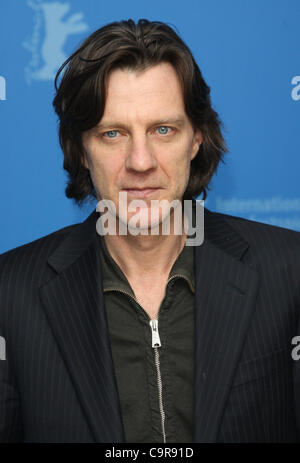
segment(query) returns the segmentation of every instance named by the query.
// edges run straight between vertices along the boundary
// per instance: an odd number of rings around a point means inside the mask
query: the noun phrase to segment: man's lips
[[[140,197],[145,197],[158,191],[161,188],[151,188],[147,187],[142,189],[138,188],[126,188],[121,191],[123,191],[127,192],[130,195]]]

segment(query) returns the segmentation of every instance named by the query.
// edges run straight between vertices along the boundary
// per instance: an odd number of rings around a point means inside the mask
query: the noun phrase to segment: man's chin
[[[129,233],[133,235],[139,235],[137,234],[148,235],[170,235],[172,230],[174,231],[174,215],[169,213],[164,213],[160,210],[155,210],[146,208],[139,211],[139,213],[135,214],[127,212],[127,216],[121,213],[118,218],[119,223],[124,229],[127,228]],[[181,234],[181,221],[179,218],[178,224],[175,228],[178,232],[174,234]]]
[[[163,220],[161,212],[154,211],[149,207],[141,209],[135,213],[131,212],[127,210],[127,215],[122,212],[119,215],[118,219],[120,223],[128,228],[129,233],[135,234],[139,231],[146,233],[146,231],[151,232],[149,231],[153,230],[153,234],[158,234],[154,232],[157,230],[159,233],[159,229]]]
[[[151,200],[151,202],[135,202],[131,203],[124,202],[122,198],[117,204],[113,201],[105,200],[98,204],[97,209],[100,213],[106,210],[108,214],[104,214],[109,221],[108,234],[119,234],[124,235],[129,233],[133,235],[139,235],[137,234],[147,235],[151,234],[156,235],[164,234],[165,235],[182,233],[182,207],[178,207],[183,204],[178,200],[168,201],[169,200],[160,201]]]

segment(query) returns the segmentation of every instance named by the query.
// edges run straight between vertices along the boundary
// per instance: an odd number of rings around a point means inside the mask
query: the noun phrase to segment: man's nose
[[[153,151],[153,147],[151,147],[146,135],[132,137],[127,150],[126,157],[125,165],[126,169],[133,170],[139,172],[145,172],[156,167],[157,165],[157,161]]]

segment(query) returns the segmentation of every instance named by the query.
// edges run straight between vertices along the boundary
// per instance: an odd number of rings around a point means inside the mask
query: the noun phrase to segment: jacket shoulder
[[[289,236],[291,239],[300,240],[300,231],[298,231],[278,226],[265,223],[244,218],[243,217],[230,215],[217,212],[212,213],[217,215],[227,221],[231,225],[242,231],[242,230],[247,231],[254,233],[261,233],[272,234],[285,237]]]
[[[222,220],[223,220],[246,240],[252,249],[256,249],[260,252],[272,252],[281,255],[291,254],[295,258],[300,255],[300,232],[293,230],[252,220],[236,216],[215,212],[213,214]]]
[[[71,224],[73,225],[66,226],[37,239],[23,245],[19,246],[0,254],[0,273],[13,265],[20,266],[23,262],[28,267],[32,261],[32,263],[43,260],[46,261],[51,252],[61,243],[70,232],[76,228],[80,224]]]

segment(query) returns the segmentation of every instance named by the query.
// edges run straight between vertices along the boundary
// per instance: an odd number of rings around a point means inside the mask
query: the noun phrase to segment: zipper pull
[[[150,323],[152,334],[152,347],[161,347],[161,343],[158,330],[158,320],[151,320]]]

